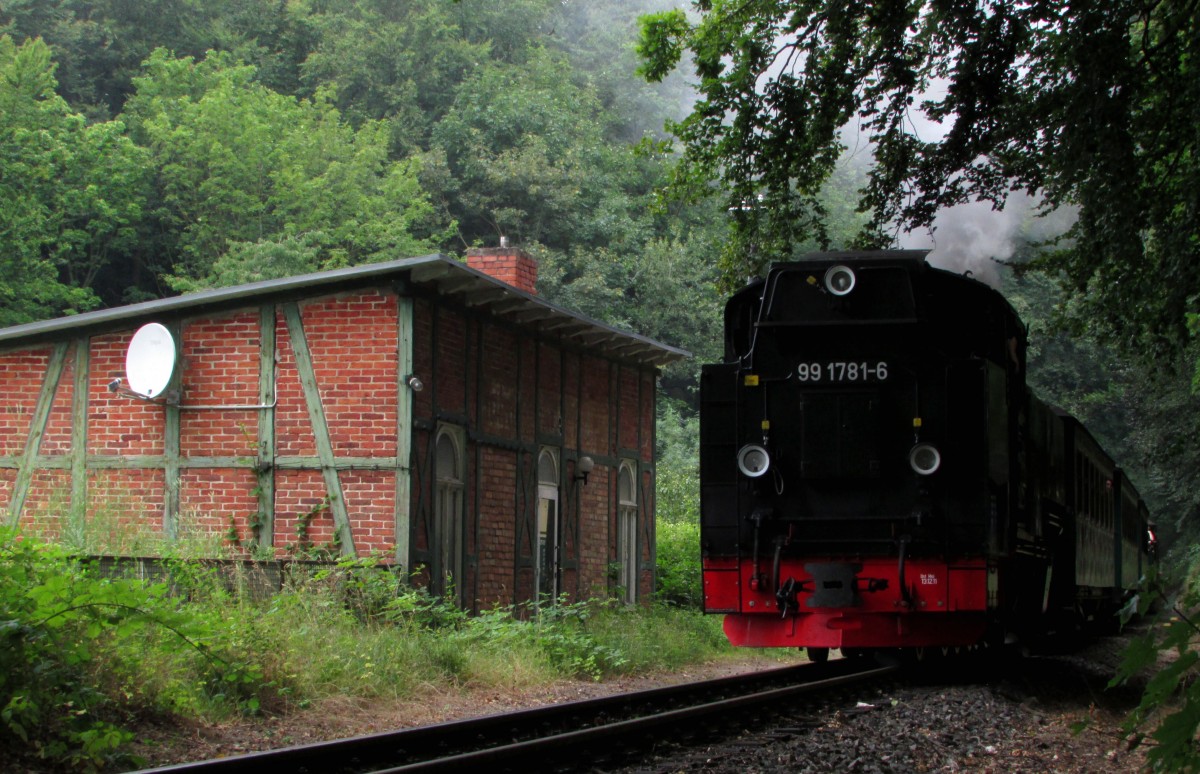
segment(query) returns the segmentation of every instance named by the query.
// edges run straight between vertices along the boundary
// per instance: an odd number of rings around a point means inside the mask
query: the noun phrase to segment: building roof
[[[401,293],[424,291],[536,331],[547,338],[583,347],[617,359],[658,367],[691,357],[687,351],[606,324],[572,312],[505,283],[449,257],[435,253],[428,256],[370,264],[210,290],[0,329],[0,347],[7,348],[70,335],[89,335],[115,329],[124,329],[166,317],[185,317],[237,308],[275,299],[289,299],[387,284]]]

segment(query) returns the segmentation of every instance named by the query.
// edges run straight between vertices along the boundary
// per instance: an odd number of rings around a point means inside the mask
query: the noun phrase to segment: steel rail
[[[822,664],[810,664],[564,703],[413,728],[150,769],[145,774],[164,772],[207,774],[261,774],[265,771],[314,772],[424,772],[462,770],[472,766],[501,764],[534,758],[540,761],[573,748],[582,750],[608,739],[633,736],[661,727],[782,700],[798,694],[876,678],[896,669],[841,660]],[[714,701],[704,699],[721,693],[737,693]],[[686,707],[669,708],[670,703],[688,702]],[[572,729],[561,733],[554,730],[566,726]]]
[[[462,771],[474,766],[487,765],[491,767],[520,760],[539,759],[544,755],[573,747],[582,750],[593,747],[600,741],[643,734],[656,728],[719,715],[731,710],[772,703],[803,693],[871,679],[895,672],[898,666],[878,666],[873,669],[818,681],[787,686],[631,719],[514,743],[391,768],[375,770],[371,774],[405,774],[416,772]]]

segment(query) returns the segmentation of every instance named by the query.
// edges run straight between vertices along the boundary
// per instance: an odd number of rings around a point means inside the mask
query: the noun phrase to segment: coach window
[[[461,566],[465,492],[465,473],[463,433],[460,427],[445,426],[438,429],[435,460],[436,486],[434,530],[431,543],[434,554],[432,584],[434,593],[461,602],[462,582]]]
[[[623,592],[624,601],[631,604],[636,601],[638,581],[637,561],[638,557],[637,537],[638,511],[634,471],[635,465],[628,461],[622,461],[618,477],[618,536],[617,547],[620,572],[618,583]]]
[[[557,455],[553,449],[544,449],[539,453],[538,468],[538,527],[535,569],[536,575],[535,587],[540,601],[553,601],[558,595],[557,564],[558,523],[559,519],[559,468]]]

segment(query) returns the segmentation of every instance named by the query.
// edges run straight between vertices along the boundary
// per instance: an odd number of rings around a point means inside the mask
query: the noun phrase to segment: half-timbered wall
[[[551,450],[558,467],[554,590],[575,598],[613,589],[610,565],[617,560],[617,475],[622,463],[635,463],[639,482],[639,597],[653,590],[653,482],[655,372],[548,338],[534,329],[431,296],[403,296],[389,290],[373,289],[256,304],[212,314],[162,320],[179,347],[167,402],[139,401],[109,387],[124,375],[125,351],[136,327],[70,336],[0,353],[0,504],[26,531],[54,539],[73,529],[127,530],[168,540],[202,536],[245,554],[255,546],[285,557],[315,550],[391,557],[428,581],[446,577],[448,560],[460,575],[447,583],[467,607],[528,602],[536,596],[540,452]],[[449,533],[439,513],[435,440],[442,431],[461,439],[464,479],[454,561],[444,559],[437,543]],[[578,469],[584,455],[596,462],[585,483]],[[415,373],[425,388],[412,392],[406,380]]]
[[[436,547],[437,511],[434,437],[442,425],[461,427],[466,434],[467,485],[460,597],[473,608],[520,603],[536,598],[538,535],[538,455],[550,449],[559,461],[556,590],[577,599],[613,589],[609,566],[618,559],[615,534],[616,474],[622,459],[636,459],[651,490],[642,497],[639,518],[641,553],[639,594],[643,599],[653,591],[654,567],[653,473],[655,373],[546,341],[513,325],[438,305],[433,298],[415,301],[413,371],[434,374],[433,385],[414,396],[413,526],[413,570],[426,579],[443,573]],[[585,483],[577,474],[579,458],[589,455],[596,465]],[[623,393],[614,393],[614,385],[624,385]],[[623,436],[614,427],[619,418]]]

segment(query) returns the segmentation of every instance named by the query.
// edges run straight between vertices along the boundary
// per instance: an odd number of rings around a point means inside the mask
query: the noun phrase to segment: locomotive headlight
[[[739,451],[737,457],[738,470],[744,475],[750,478],[757,478],[766,473],[770,465],[770,456],[764,447],[754,444],[743,446]]]
[[[827,270],[824,276],[823,283],[826,290],[834,296],[845,296],[852,291],[856,283],[856,276],[852,269],[844,265],[836,265]]]
[[[939,469],[941,462],[941,456],[937,448],[928,443],[920,443],[913,447],[909,454],[910,465],[916,473],[927,476],[932,474]]]

